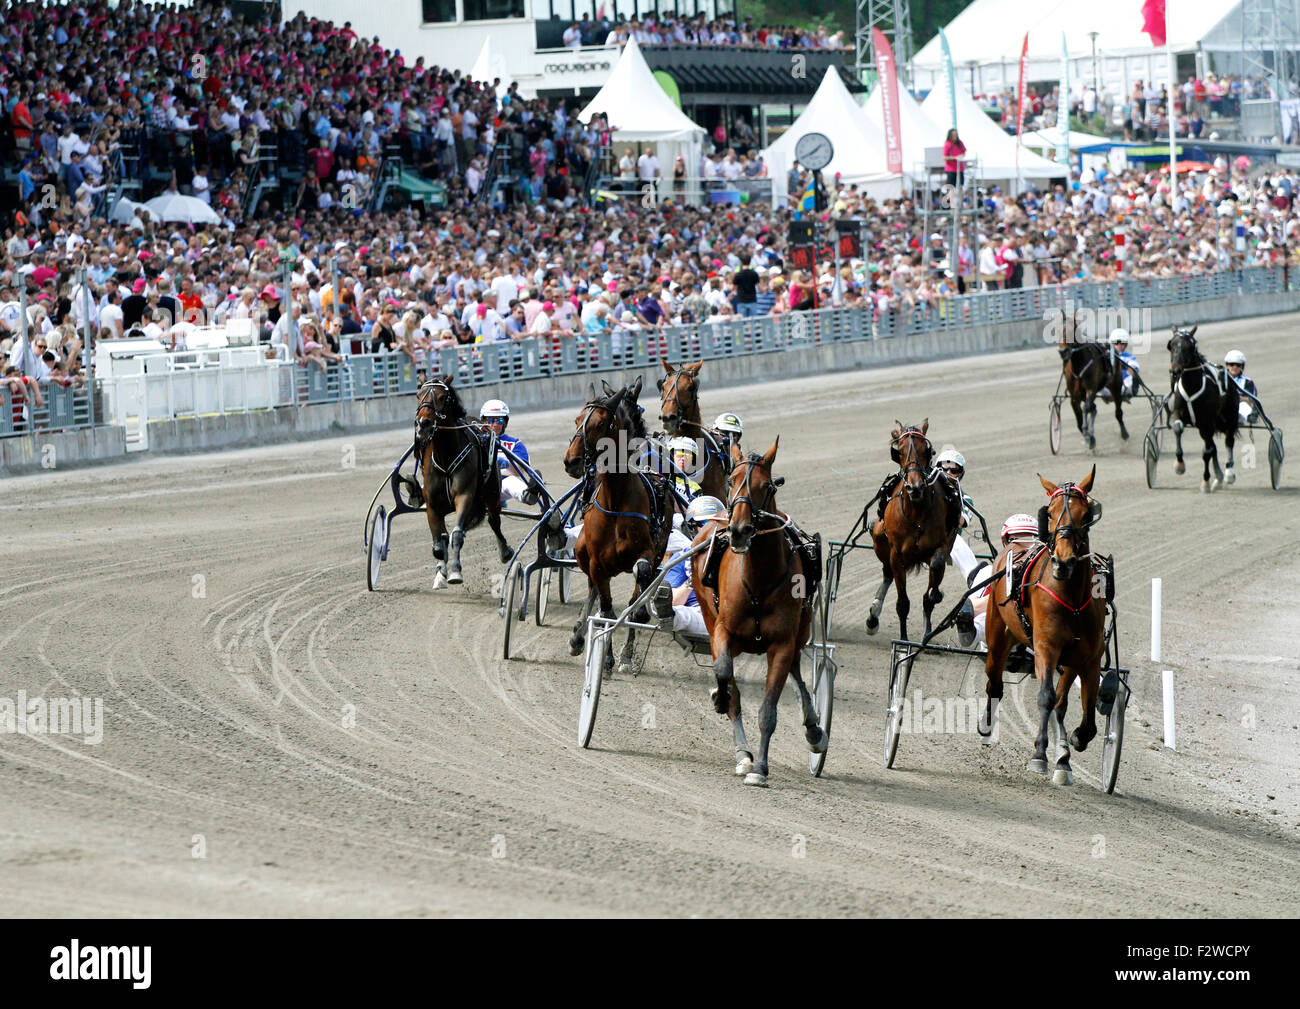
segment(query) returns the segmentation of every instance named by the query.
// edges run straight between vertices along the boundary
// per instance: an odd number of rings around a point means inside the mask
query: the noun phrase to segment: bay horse
[[[716,591],[704,584],[709,560],[691,564],[693,587],[709,634],[717,687],[712,693],[715,711],[729,716],[733,729],[737,776],[742,776],[746,785],[766,787],[769,768],[769,744],[777,723],[777,706],[788,675],[793,678],[799,690],[805,737],[811,753],[824,753],[830,738],[819,726],[812,699],[799,673],[802,649],[809,639],[816,586],[804,554],[791,543],[789,517],[776,508],[775,495],[784,478],[773,479],[771,472],[780,439],[764,455],[743,456],[738,447],[733,447],[727,539],[717,539],[712,549],[722,552],[716,563]],[[740,689],[734,678],[734,657],[740,653],[766,654],[768,667],[760,716],[760,745],[756,761],[746,739],[741,712]],[[697,546],[714,533],[707,525],[695,537]]]
[[[500,560],[506,564],[513,554],[501,530],[501,494],[499,469],[489,454],[489,438],[470,421],[453,385],[454,376],[449,374],[433,378],[423,384],[418,392],[415,425],[415,453],[421,477],[436,566],[434,589],[463,582],[461,553],[466,533],[486,518],[498,542]],[[448,536],[445,517],[454,511],[456,523]]]
[[[1096,708],[1105,643],[1106,594],[1095,591],[1095,569],[1088,536],[1101,515],[1101,505],[1089,496],[1095,480],[1095,464],[1087,476],[1076,484],[1057,485],[1039,477],[1049,501],[1039,512],[1039,541],[1026,548],[1013,542],[999,553],[994,562],[995,577],[986,616],[986,690],[988,702],[979,730],[993,732],[1003,688],[1002,677],[1011,647],[1016,641],[1032,649],[1038,687],[1037,702],[1039,721],[1029,772],[1047,775],[1048,719],[1056,718],[1057,744],[1053,784],[1071,785],[1070,745],[1082,753],[1096,734]],[[1064,727],[1072,681],[1080,679],[1082,715],[1080,725],[1067,739]],[[1018,580],[1006,571],[1012,567],[1024,571]],[[1062,675],[1053,683],[1058,665]]]
[[[1199,350],[1195,338],[1197,326],[1187,329],[1174,326],[1167,347],[1171,355],[1172,406],[1169,417],[1176,441],[1175,473],[1185,473],[1182,443],[1183,428],[1188,425],[1195,427],[1203,440],[1203,477],[1201,487],[1203,494],[1217,490],[1225,482],[1225,473],[1220,467],[1215,439],[1215,433],[1224,433],[1227,453],[1226,483],[1235,483],[1234,445],[1239,425],[1239,389],[1222,368],[1210,363]],[[1215,480],[1210,480],[1211,462],[1215,472]]]
[[[694,438],[701,449],[706,463],[698,476],[692,475],[704,493],[725,501],[730,457],[722,452],[713,436],[703,425],[699,397],[701,362],[687,364],[676,370],[665,358],[660,358],[665,374],[656,382],[661,395],[660,421],[666,435],[671,438],[679,435]]]
[[[1127,441],[1130,437],[1123,418],[1123,373],[1112,347],[1094,339],[1080,340],[1078,336],[1079,327],[1077,317],[1070,320],[1062,309],[1062,325],[1058,348],[1062,363],[1065,386],[1076,421],[1077,427],[1090,451],[1096,449],[1095,426],[1097,409],[1096,398],[1103,389],[1109,391],[1113,400],[1122,439]]]
[[[642,383],[638,380],[631,388],[625,387],[610,395],[598,395],[593,383],[588,383],[587,400],[575,419],[575,430],[564,455],[565,472],[577,480],[591,473],[594,485],[575,546],[575,558],[590,583],[589,607],[597,598],[602,616],[614,617],[610,581],[617,575],[632,572],[635,582],[631,602],[647,588],[665,552],[672,525],[672,497],[664,479],[656,474],[646,474],[628,451],[629,439],[644,438],[644,426],[635,407]],[[583,651],[586,632],[585,617],[576,623],[570,639],[571,654],[578,655]],[[629,637],[619,659],[621,667],[629,668],[634,655],[635,628],[629,628]],[[633,616],[634,622],[645,623],[649,615],[643,607]],[[612,650],[606,654],[606,676],[613,671]]]
[[[902,639],[908,639],[907,625],[910,603],[906,587],[907,572],[925,567],[929,570],[928,588],[923,597],[925,634],[930,634],[932,609],[944,598],[940,588],[959,524],[961,508],[959,491],[946,474],[931,465],[935,452],[927,436],[928,418],[918,427],[905,427],[897,419],[891,433],[891,456],[900,466],[901,479],[883,507],[883,515],[873,525],[871,530],[875,552],[883,567],[883,581],[870,608],[866,623],[867,634],[875,634],[879,626],[879,615],[891,584],[897,584],[897,611]]]

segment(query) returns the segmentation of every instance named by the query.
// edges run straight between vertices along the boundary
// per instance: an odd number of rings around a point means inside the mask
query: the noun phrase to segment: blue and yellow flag
[[[806,188],[802,194],[794,215],[794,220],[801,220],[803,211],[813,212],[816,208],[816,199],[815,180],[811,173]]]

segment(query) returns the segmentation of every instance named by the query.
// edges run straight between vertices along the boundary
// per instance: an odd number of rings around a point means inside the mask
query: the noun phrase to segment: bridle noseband
[[[681,379],[692,377],[684,369],[680,369],[671,375],[673,383],[669,394],[665,394],[661,400],[661,417],[668,417],[675,418],[679,427],[684,423],[694,423],[685,421],[680,385]],[[690,406],[698,410],[698,385],[690,385],[695,397],[689,402]],[[677,412],[670,414],[664,412],[670,399],[675,406]],[[664,393],[665,379],[661,379],[658,384],[660,391]]]
[[[768,510],[773,504],[776,492],[783,481],[771,480],[765,487],[767,494],[763,508],[754,504],[751,486],[751,480],[754,467],[759,465],[770,470],[758,454],[752,454],[736,466],[746,466],[742,488],[742,494],[731,496],[728,505],[728,520],[730,525],[735,507],[742,502],[750,508],[756,535],[773,532],[788,525],[788,519],[774,512]],[[767,519],[774,520],[778,525],[767,529],[758,529],[759,523]]]
[[[615,411],[611,409],[608,402],[591,401],[586,404],[576,429],[569,443],[570,449],[575,440],[582,439],[582,465],[584,473],[589,472],[596,461],[596,453],[588,436],[588,426],[591,415],[597,408],[606,411],[606,420],[601,424],[602,429],[612,421],[616,431],[618,426],[618,420]],[[598,441],[603,432],[597,431]]]

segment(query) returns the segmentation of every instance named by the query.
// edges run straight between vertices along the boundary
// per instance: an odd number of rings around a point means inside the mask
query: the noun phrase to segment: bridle
[[[569,449],[580,437],[582,444],[582,467],[584,473],[589,472],[596,461],[596,452],[588,435],[589,420],[593,412],[598,409],[604,410],[608,416],[597,433],[598,438],[611,436],[604,434],[603,429],[612,422],[616,431],[618,423],[615,409],[611,408],[609,401],[590,401],[585,406],[569,444]]]
[[[658,383],[659,390],[664,394],[666,378],[671,377],[673,381],[670,392],[661,398],[661,418],[676,418],[676,427],[680,427],[684,423],[690,423],[699,427],[695,422],[686,420],[680,385],[681,379],[693,377],[682,368],[670,375],[660,379]],[[693,398],[688,404],[694,412],[698,412],[698,384],[687,386],[693,391]],[[667,405],[670,401],[674,404],[675,412],[670,414],[665,412]]]
[[[439,431],[467,430],[477,434],[477,426],[464,420],[464,410],[450,383],[442,378],[436,378],[425,382],[420,388],[417,401],[415,442],[417,453],[426,445],[432,444]],[[448,465],[444,466],[437,461],[437,445],[428,456],[429,466],[449,479],[471,455],[476,444],[481,444],[476,437],[471,437]],[[436,395],[426,395],[429,391],[441,389],[444,393],[444,404],[450,401],[460,408],[459,414],[440,407]],[[431,414],[432,420],[420,415]]]
[[[740,495],[731,495],[728,505],[728,521],[730,525],[736,505],[743,503],[750,508],[754,526],[754,536],[775,532],[789,525],[789,519],[768,509],[773,505],[776,491],[784,482],[784,478],[771,479],[764,488],[767,492],[763,507],[755,506],[751,484],[752,474],[755,466],[761,466],[768,470],[770,477],[770,469],[757,454],[751,454],[748,458],[736,465],[746,467]],[[776,525],[766,529],[759,529],[759,523],[764,520],[776,521]]]
[[[1073,561],[1088,559],[1091,555],[1088,549],[1088,534],[1092,526],[1101,518],[1102,506],[1075,484],[1067,483],[1061,485],[1051,495],[1048,501],[1063,498],[1061,509],[1053,524],[1049,506],[1041,507],[1039,517],[1039,537],[1046,545],[1054,564],[1071,566]],[[1056,540],[1062,535],[1086,549],[1065,560],[1058,558],[1055,553]],[[1083,523],[1076,523],[1070,505],[1070,499],[1073,495],[1085,504],[1087,511]]]
[[[919,428],[906,428],[896,437],[892,447],[903,478],[899,493],[903,492],[908,474],[914,471],[920,474],[926,487],[930,484],[925,467],[917,462],[920,452],[914,441],[919,438],[933,457],[933,444]],[[906,439],[907,456],[904,456],[903,444]]]

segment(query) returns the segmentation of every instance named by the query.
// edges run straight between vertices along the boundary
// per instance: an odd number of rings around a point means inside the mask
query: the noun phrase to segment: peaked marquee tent
[[[899,116],[904,172],[911,175],[924,161],[926,148],[942,147],[946,129],[930,119],[920,105],[906,89],[899,86]],[[869,121],[883,132],[884,122],[883,97],[878,83],[863,105],[863,111]]]
[[[494,47],[490,35],[484,41],[482,47],[469,75],[474,80],[488,85],[495,79],[501,79],[497,91],[498,98],[505,94],[513,80],[506,57]]]
[[[699,175],[704,130],[698,126],[677,107],[653,76],[635,39],[630,39],[625,46],[606,83],[577,117],[584,124],[594,115],[604,115],[613,131],[613,143],[654,143],[662,179],[672,180],[675,159],[680,155],[685,161],[688,189],[694,189]]]
[[[888,173],[886,162],[886,143],[882,128],[870,120],[849,92],[838,73],[833,67],[827,71],[809,103],[794,123],[762,153],[773,181],[776,206],[784,205],[787,173],[796,160],[795,147],[800,139],[810,133],[822,133],[830,139],[834,148],[834,156],[822,173],[829,185],[838,173],[843,184],[854,184],[879,199],[899,195],[901,191],[901,175]]]

